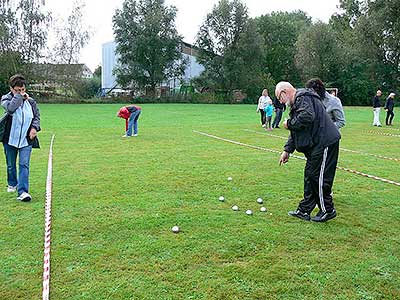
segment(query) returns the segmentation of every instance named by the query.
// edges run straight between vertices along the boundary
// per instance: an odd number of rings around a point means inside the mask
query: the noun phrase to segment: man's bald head
[[[275,95],[280,102],[285,104],[288,102],[292,103],[294,101],[295,97],[296,90],[289,82],[281,81],[276,86],[275,91]]]

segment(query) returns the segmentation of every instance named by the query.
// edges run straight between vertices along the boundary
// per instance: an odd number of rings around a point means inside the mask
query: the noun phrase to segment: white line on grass
[[[383,127],[380,129],[385,130],[400,131],[400,129],[396,128]]]
[[[374,131],[368,130],[370,131],[364,131],[371,134],[373,134],[387,136],[396,137],[400,137],[400,135],[398,134],[393,134],[380,132]]]
[[[363,155],[370,156],[387,160],[398,161],[400,162],[400,159],[396,158],[388,157],[380,155],[372,154],[359,151],[352,150],[340,147],[340,150],[347,152],[349,152]],[[265,135],[274,137],[286,140],[288,139],[282,136],[276,135],[275,135],[267,133],[263,133],[251,130],[245,129],[243,130],[245,131],[255,133],[262,135]]]
[[[193,131],[193,132],[198,134],[219,140],[220,140],[234,144],[251,148],[259,150],[271,152],[280,154],[281,152],[279,151],[261,147],[243,143],[236,141],[223,138],[217,136],[202,132],[194,130]],[[361,172],[343,167],[337,165],[337,169],[341,170],[355,174],[365,177],[392,184],[400,187],[400,183],[390,180],[372,175]],[[292,154],[289,156],[296,158],[304,160],[306,160],[306,158],[301,156],[293,155]]]
[[[50,146],[48,160],[48,167],[46,185],[46,191],[45,214],[45,221],[44,244],[44,248],[43,271],[43,291],[42,295],[44,300],[49,300],[50,282],[50,253],[51,231],[51,211],[52,189],[52,151],[55,134],[52,135]]]

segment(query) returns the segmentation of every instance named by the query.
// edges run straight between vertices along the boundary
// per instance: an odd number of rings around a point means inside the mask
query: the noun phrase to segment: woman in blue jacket
[[[8,192],[18,192],[17,200],[25,202],[31,201],[32,197],[29,193],[29,173],[30,159],[32,148],[38,148],[39,144],[37,138],[37,132],[40,131],[40,114],[34,99],[30,98],[26,91],[26,83],[25,78],[18,74],[11,77],[9,81],[10,87],[10,92],[1,98],[1,104],[6,111],[7,115],[2,140],[5,152],[7,167]],[[19,154],[19,173],[17,178],[16,159]]]

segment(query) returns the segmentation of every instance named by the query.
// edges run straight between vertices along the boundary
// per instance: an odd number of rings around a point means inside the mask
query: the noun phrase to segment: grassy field
[[[303,221],[287,216],[287,211],[295,208],[302,195],[304,161],[292,158],[286,166],[278,167],[279,154],[239,146],[196,134],[195,130],[256,146],[281,151],[285,140],[270,136],[260,126],[254,105],[152,105],[144,105],[139,124],[139,137],[123,140],[124,121],[114,117],[120,105],[40,105],[43,131],[39,134],[42,149],[33,151],[31,165],[31,203],[20,203],[15,200],[16,195],[6,193],[5,160],[0,158],[0,179],[3,187],[0,192],[0,299],[41,299],[45,187],[48,151],[51,135],[55,134],[54,152],[51,269],[51,299],[306,299],[400,299],[400,203],[400,187],[338,170],[334,188],[334,200],[339,217],[324,224]],[[342,131],[341,148],[400,159],[400,137],[376,134],[381,133],[400,135],[400,117],[395,118],[393,128],[372,127],[372,109],[347,107],[346,111],[347,125]],[[340,166],[400,182],[400,162],[342,150],[339,159]],[[259,212],[258,196],[264,198],[268,213]],[[177,235],[170,231],[173,225],[179,225],[183,231]],[[287,131],[277,128],[272,134],[287,137]],[[254,216],[246,216],[245,209],[254,209]],[[230,210],[234,203],[240,207],[239,213]],[[226,202],[217,201],[220,195],[225,196]]]

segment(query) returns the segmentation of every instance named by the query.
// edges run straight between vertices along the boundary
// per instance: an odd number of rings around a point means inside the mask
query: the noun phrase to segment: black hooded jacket
[[[287,122],[288,128],[290,131],[290,135],[287,142],[284,147],[285,151],[292,153],[296,150],[303,153],[311,151],[315,147],[324,148],[337,142],[340,140],[341,136],[339,131],[326,112],[324,107],[318,95],[313,90],[307,89],[299,89],[296,93],[294,102],[291,108],[289,115],[290,117]]]

